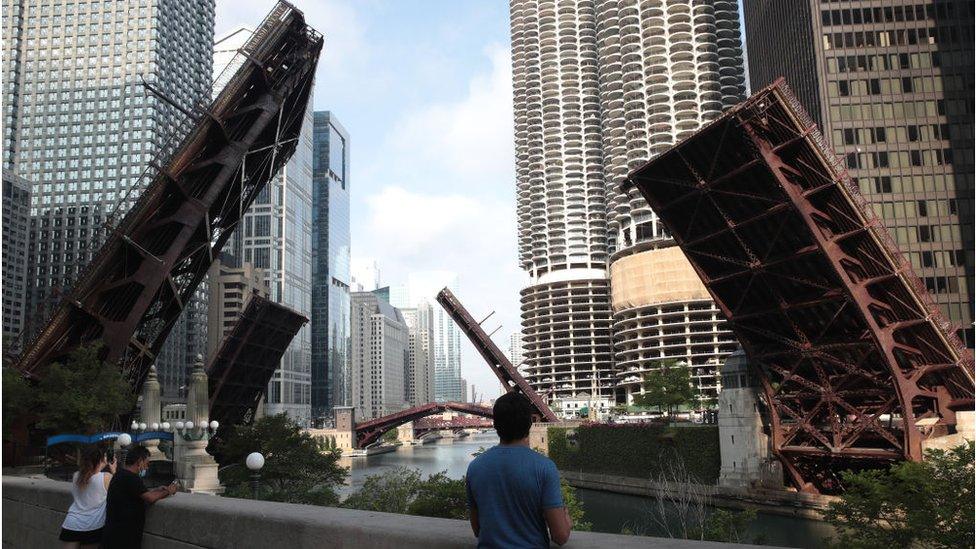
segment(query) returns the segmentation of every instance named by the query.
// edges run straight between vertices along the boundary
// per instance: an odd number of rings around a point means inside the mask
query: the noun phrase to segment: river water
[[[400,447],[394,452],[358,458],[343,458],[343,465],[350,467],[348,483],[340,492],[343,497],[361,487],[367,475],[375,475],[399,467],[419,469],[424,478],[444,470],[450,478],[460,478],[465,474],[467,466],[481,447],[489,447],[498,443],[497,435],[484,433],[458,439],[442,439],[426,445]],[[665,535],[655,520],[654,499],[579,488],[577,492],[586,513],[586,520],[591,522],[595,531],[617,533],[625,529],[650,535]],[[759,513],[744,541],[762,540],[763,544],[785,547],[815,548],[824,546],[823,540],[832,533],[830,527],[821,522],[799,518]]]

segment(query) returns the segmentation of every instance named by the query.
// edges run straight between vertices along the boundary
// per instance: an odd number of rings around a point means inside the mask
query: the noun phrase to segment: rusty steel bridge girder
[[[210,418],[224,425],[249,424],[254,417],[261,400],[275,371],[279,368],[281,358],[292,340],[309,319],[285,306],[271,301],[257,294],[253,294],[231,330],[227,334],[208,365]]]
[[[501,383],[507,392],[518,391],[527,397],[535,410],[539,421],[548,422],[555,422],[559,420],[540,395],[533,389],[481,327],[480,323],[476,321],[449,289],[445,287],[436,295],[436,300],[448,313],[478,351]]]
[[[723,312],[760,379],[773,450],[783,463],[791,481],[802,490],[828,492],[839,490],[838,470],[878,467],[895,460],[920,460],[924,438],[953,430],[956,411],[974,408],[973,355],[965,348],[885,229],[782,79],[731,110],[695,134],[631,173],[628,182],[636,185],[673,236]]]
[[[168,159],[155,166],[155,176],[117,226],[51,318],[20,355],[16,367],[29,377],[43,376],[46,365],[60,360],[80,345],[102,342],[104,361],[117,363],[137,393],[166,338],[211,264],[254,199],[294,152],[310,94],[323,37],[306,25],[303,14],[285,2],[278,3],[240,52],[245,60],[213,102],[194,121],[193,127]]]

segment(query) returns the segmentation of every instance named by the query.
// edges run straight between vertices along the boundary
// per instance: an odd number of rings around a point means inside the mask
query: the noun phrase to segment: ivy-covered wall
[[[585,424],[576,429],[550,428],[548,434],[549,441],[548,454],[560,469],[634,477],[647,479],[658,477],[663,463],[676,459],[681,459],[688,473],[701,483],[714,485],[719,478],[720,459],[718,427],[712,425],[677,427],[653,424],[627,425]],[[566,435],[570,431],[575,431],[575,443]]]

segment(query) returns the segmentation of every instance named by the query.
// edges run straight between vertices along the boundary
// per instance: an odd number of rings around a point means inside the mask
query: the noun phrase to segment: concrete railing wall
[[[180,493],[175,497],[160,501],[148,510],[143,549],[242,548],[304,547],[429,549],[475,547],[475,540],[466,521],[431,518],[324,507],[267,502],[194,494]],[[68,484],[47,479],[12,477],[4,476],[2,496],[2,539],[4,548],[35,548],[60,547],[57,537],[71,498]],[[567,548],[658,549],[733,548],[727,544],[580,532],[574,532]]]

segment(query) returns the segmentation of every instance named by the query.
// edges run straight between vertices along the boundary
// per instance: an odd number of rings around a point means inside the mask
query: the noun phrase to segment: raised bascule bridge
[[[814,492],[833,492],[841,489],[838,471],[882,467],[899,460],[921,460],[927,438],[954,433],[957,412],[974,410],[974,366],[972,352],[964,347],[886,230],[786,84],[781,79],[629,175],[629,183],[637,187],[664,223],[708,289],[744,349],[759,380],[772,447],[797,489]]]
[[[470,340],[507,392],[519,392],[525,395],[533,406],[535,422],[554,422],[559,420],[539,394],[530,386],[481,326],[492,314],[477,322],[459,300],[447,287],[437,294],[436,299]],[[353,428],[357,448],[362,448],[379,441],[384,433],[406,423],[414,422],[416,431],[485,427],[488,423],[462,417],[453,422],[437,424],[435,419],[422,423],[423,418],[450,411],[482,418],[492,418],[492,409],[478,404],[452,402],[436,402],[421,405],[398,412],[363,422],[356,423]]]
[[[212,102],[187,113],[185,136],[163,149],[147,170],[148,184],[125,214],[110,228],[105,243],[42,329],[24,346],[15,366],[29,378],[42,378],[48,365],[62,360],[79,346],[102,343],[102,360],[117,363],[137,394],[168,334],[233,231],[254,199],[294,153],[310,97],[315,70],[323,43],[323,37],[305,23],[304,14],[286,2],[279,2],[238,52],[240,63],[232,63],[228,73],[219,77],[216,86],[224,86]]]

